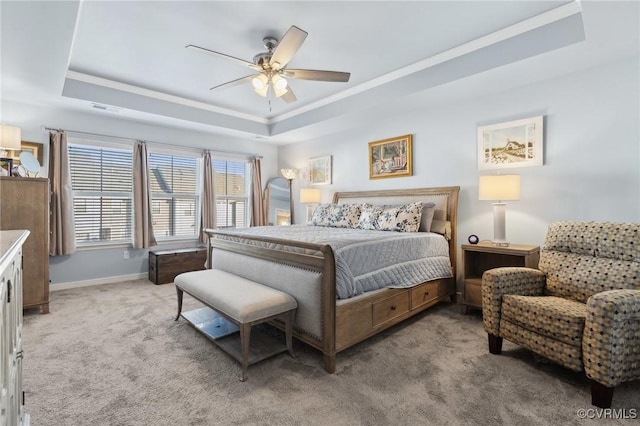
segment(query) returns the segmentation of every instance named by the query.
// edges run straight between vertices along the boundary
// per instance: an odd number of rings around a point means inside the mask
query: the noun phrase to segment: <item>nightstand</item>
[[[485,271],[493,268],[513,266],[524,267],[537,268],[539,259],[540,248],[537,246],[513,244],[506,247],[493,246],[490,242],[481,242],[475,245],[467,244],[462,245],[463,281],[463,303],[467,307],[482,308],[481,283],[482,279],[482,275]]]

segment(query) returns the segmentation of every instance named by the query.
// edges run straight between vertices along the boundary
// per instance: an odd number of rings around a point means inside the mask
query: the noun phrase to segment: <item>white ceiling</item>
[[[2,20],[2,98],[13,101],[44,104],[212,132],[256,136],[275,142],[286,142],[336,130],[382,113],[427,104],[439,96],[453,98],[473,93],[519,85],[639,54],[640,7],[638,2],[500,1],[334,1],[252,1],[122,1],[0,2]],[[253,73],[232,61],[184,48],[191,43],[250,61],[256,53],[263,52],[262,37],[269,36],[280,38],[292,24],[310,33],[288,67],[322,69],[352,72],[348,84],[297,80],[289,81],[299,101],[289,105],[276,98],[270,101],[255,94],[249,84],[212,92],[208,88]],[[94,103],[110,107],[107,111],[95,110]]]

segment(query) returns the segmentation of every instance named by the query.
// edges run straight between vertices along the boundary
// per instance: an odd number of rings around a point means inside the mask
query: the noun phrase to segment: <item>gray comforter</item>
[[[336,264],[336,294],[339,299],[348,298],[369,291],[387,287],[409,287],[430,280],[452,277],[448,243],[442,235],[424,232],[407,233],[300,225],[274,227],[270,226],[238,229],[230,231],[241,240],[243,236],[259,236],[330,245],[334,252]],[[292,248],[265,243],[251,242],[255,244],[288,250]]]

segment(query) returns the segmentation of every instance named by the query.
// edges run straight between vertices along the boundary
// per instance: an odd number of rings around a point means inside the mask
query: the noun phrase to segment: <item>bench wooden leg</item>
[[[249,322],[244,324],[240,324],[240,335],[242,351],[242,372],[241,381],[245,382],[246,378],[246,372],[248,367],[249,361],[249,349],[250,345],[251,325]]]
[[[179,318],[181,313],[183,300],[183,290],[176,286],[177,297],[178,305],[178,312],[176,317],[175,320],[176,322]]]
[[[285,319],[285,327],[286,343],[288,351],[291,357],[295,358],[292,345],[293,325],[295,314],[295,309],[286,314]]]

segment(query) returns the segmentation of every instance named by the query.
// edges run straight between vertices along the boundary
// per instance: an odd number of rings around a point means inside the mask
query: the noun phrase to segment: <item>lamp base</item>
[[[492,246],[503,247],[508,247],[509,243],[506,241],[505,220],[505,209],[506,203],[497,202],[493,203],[494,229],[494,237],[492,241]]]
[[[511,244],[508,242],[503,242],[495,241],[491,241],[492,246],[499,247],[507,247]]]

